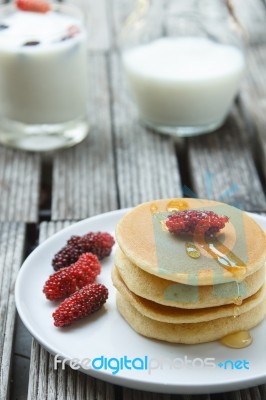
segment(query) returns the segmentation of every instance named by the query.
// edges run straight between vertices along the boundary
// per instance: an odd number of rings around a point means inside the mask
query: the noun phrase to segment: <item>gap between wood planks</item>
[[[27,395],[30,362],[31,346],[32,337],[24,326],[16,312],[15,332],[14,333],[13,346],[11,362],[12,361],[10,377],[10,399],[27,400]],[[23,262],[30,253],[31,253],[38,244],[38,224],[27,224],[26,228]]]

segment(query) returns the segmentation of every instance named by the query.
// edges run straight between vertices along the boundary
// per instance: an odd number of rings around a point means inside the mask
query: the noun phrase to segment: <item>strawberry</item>
[[[88,316],[97,311],[101,308],[106,301],[108,297],[108,289],[102,284],[94,283],[87,285],[78,291],[73,294],[68,298],[64,300],[53,314],[54,322],[55,327],[64,327],[70,325],[75,321],[83,318]]]
[[[51,4],[48,2],[44,0],[16,0],[16,4],[15,2],[17,8],[22,11],[34,12],[45,13],[51,10]]]
[[[91,253],[83,253],[79,258],[77,262],[66,268],[63,268],[49,277],[44,286],[43,291],[47,299],[52,300],[58,300],[65,297],[69,296],[86,285],[94,282],[101,269],[101,265],[99,262],[97,257]]]

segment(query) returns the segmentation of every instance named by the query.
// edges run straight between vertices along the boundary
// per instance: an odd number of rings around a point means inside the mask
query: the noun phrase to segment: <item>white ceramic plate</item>
[[[175,345],[145,338],[134,332],[123,319],[116,309],[115,300],[115,290],[112,285],[110,275],[113,259],[112,255],[103,262],[103,266],[99,281],[105,284],[109,289],[110,295],[105,307],[94,315],[67,328],[63,329],[54,328],[52,314],[55,308],[54,304],[46,300],[42,292],[44,283],[53,270],[51,266],[51,260],[56,252],[65,245],[67,239],[72,235],[85,233],[89,231],[106,231],[114,234],[115,226],[126,210],[121,210],[104,214],[81,221],[59,232],[47,240],[34,250],[24,263],[17,278],[15,294],[18,312],[25,325],[34,337],[52,354],[59,354],[62,358],[77,359],[86,364],[83,372],[100,379],[116,384],[138,389],[167,393],[194,394],[229,391],[252,386],[266,382],[266,320],[252,331],[253,341],[252,345],[244,349],[238,350],[230,349],[223,346],[218,342],[196,345]],[[114,374],[118,359],[126,357],[128,361],[126,365]],[[253,214],[254,219],[266,230],[266,218]],[[90,362],[86,358],[92,359],[99,358],[93,365],[102,369],[87,369]],[[126,369],[131,366],[129,360],[140,359],[134,361],[134,368]],[[104,365],[103,360],[108,360],[112,368]],[[148,364],[153,368],[149,372],[146,368]]]

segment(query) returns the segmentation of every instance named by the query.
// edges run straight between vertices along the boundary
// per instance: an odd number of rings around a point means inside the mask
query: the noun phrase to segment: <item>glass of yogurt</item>
[[[18,2],[0,6],[0,143],[16,148],[33,151],[48,151],[71,146],[83,140],[88,132],[87,103],[88,93],[87,54],[86,35],[81,12],[73,6],[54,3],[47,3],[41,0],[16,0]]]
[[[121,35],[122,60],[131,92],[136,104],[141,121],[147,126],[161,133],[171,134],[177,136],[192,136],[214,131],[224,123],[239,89],[240,82],[245,68],[245,60],[243,46],[240,37],[231,31],[225,22],[228,18],[221,14],[218,19],[195,12],[185,12],[174,14],[168,19],[160,18],[160,12],[158,8],[159,0],[139,0],[135,9],[126,22]],[[217,0],[212,0],[212,4]]]

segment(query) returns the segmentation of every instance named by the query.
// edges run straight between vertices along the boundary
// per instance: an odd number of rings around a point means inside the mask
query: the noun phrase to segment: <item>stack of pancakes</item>
[[[266,313],[265,263],[266,259],[266,237],[264,232],[253,219],[243,212],[225,204],[207,200],[189,199],[167,199],[145,203],[138,206],[124,216],[117,225],[116,236],[118,244],[112,276],[113,283],[117,290],[117,307],[121,314],[136,332],[148,337],[175,343],[195,344],[217,340],[231,333],[250,329],[262,321]],[[185,209],[210,210],[220,215],[227,215],[231,221],[216,236],[222,246],[209,252],[193,238],[177,237],[166,230],[164,222],[171,213]],[[185,250],[192,244],[201,253],[195,258]]]

